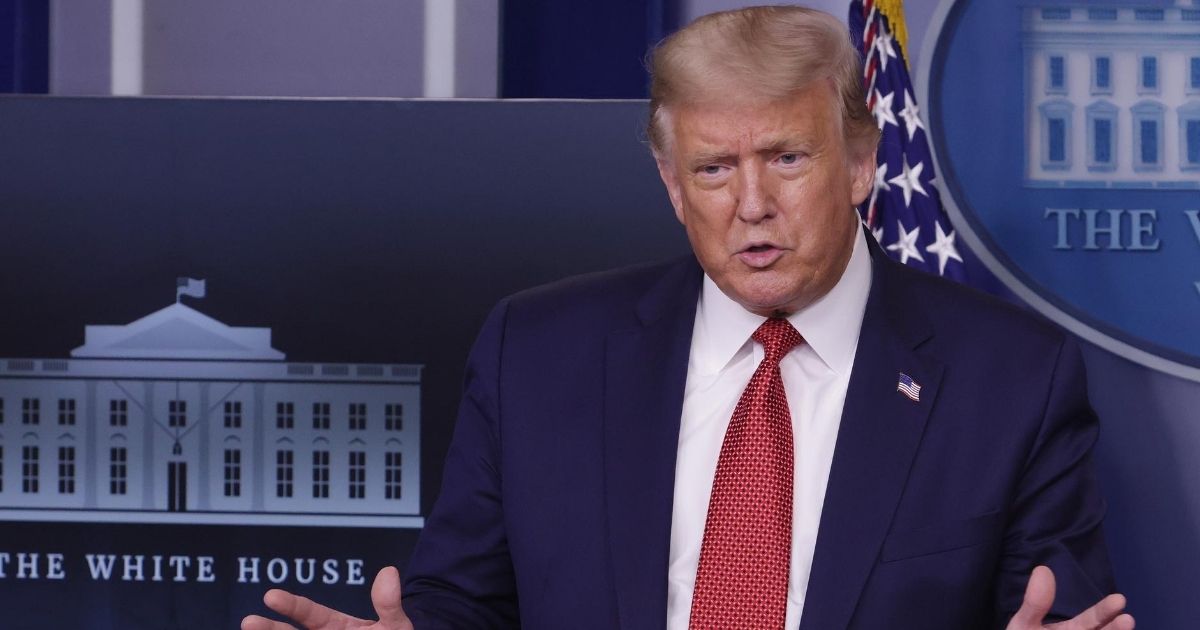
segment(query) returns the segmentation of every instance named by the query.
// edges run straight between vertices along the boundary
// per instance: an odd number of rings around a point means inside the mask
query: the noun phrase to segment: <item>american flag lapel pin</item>
[[[901,372],[898,377],[897,390],[914,402],[919,402],[921,385],[915,381],[905,373]]]

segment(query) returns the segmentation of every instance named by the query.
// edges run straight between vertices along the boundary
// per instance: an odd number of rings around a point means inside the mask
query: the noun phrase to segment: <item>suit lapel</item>
[[[604,443],[607,525],[621,628],[663,628],[666,623],[667,577],[677,443],[693,324],[702,275],[694,259],[672,267],[638,304],[639,327],[612,332],[607,339],[605,376]]]
[[[912,313],[913,301],[904,297],[906,279],[869,238],[873,262],[873,279],[834,453],[801,624],[802,630],[821,630],[847,627],[890,525],[940,383],[944,366],[916,349],[933,334],[919,313]],[[922,386],[916,403],[896,390],[901,371]]]

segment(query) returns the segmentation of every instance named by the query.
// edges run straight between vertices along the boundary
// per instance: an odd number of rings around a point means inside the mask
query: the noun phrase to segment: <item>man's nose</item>
[[[756,166],[739,169],[738,198],[737,212],[738,218],[745,222],[756,223],[774,215],[776,211],[774,195],[770,189],[769,184],[760,167]]]

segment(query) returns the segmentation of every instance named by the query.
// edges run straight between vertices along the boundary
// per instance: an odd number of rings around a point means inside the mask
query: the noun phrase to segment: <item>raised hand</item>
[[[1037,566],[1032,573],[1025,594],[1023,603],[1008,625],[1006,630],[1040,630],[1044,628],[1056,630],[1132,630],[1135,626],[1134,618],[1123,611],[1126,604],[1125,596],[1118,594],[1110,594],[1071,620],[1045,625],[1044,619],[1053,604],[1056,588],[1054,574],[1047,566]]]
[[[264,603],[272,610],[308,630],[413,630],[413,626],[401,607],[401,585],[399,571],[393,567],[385,567],[375,577],[371,590],[371,600],[379,621],[374,621],[357,618],[324,606],[306,598],[278,589],[269,590],[264,596]],[[251,614],[242,620],[241,630],[295,630],[295,626]]]

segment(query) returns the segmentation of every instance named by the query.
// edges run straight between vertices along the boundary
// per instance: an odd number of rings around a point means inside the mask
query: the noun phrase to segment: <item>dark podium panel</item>
[[[0,606],[4,627],[151,628],[233,628],[245,613],[261,611],[260,594],[275,584],[365,616],[370,611],[366,585],[381,566],[404,563],[440,485],[441,464],[453,425],[466,353],[489,308],[505,294],[572,274],[675,256],[688,250],[642,140],[645,102],[478,102],[0,97],[0,545]]]

